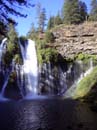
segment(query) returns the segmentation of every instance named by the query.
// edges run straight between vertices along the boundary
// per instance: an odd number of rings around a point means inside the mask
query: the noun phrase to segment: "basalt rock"
[[[63,25],[55,29],[53,29],[53,33],[56,38],[54,44],[53,44],[54,46],[62,56],[68,58],[72,58],[76,55],[80,53],[90,54],[95,55],[93,54],[97,54],[97,22],[88,22],[78,25],[67,25],[69,26]]]

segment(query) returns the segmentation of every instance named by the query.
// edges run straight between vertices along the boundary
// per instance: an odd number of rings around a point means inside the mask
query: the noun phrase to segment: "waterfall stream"
[[[6,50],[6,45],[7,41],[6,43],[7,39],[8,38],[4,38],[2,41],[2,43],[0,45],[0,69],[1,71],[2,60],[2,56],[3,54]]]
[[[15,62],[14,58],[13,57],[12,62],[7,69],[2,63],[2,58],[5,53],[6,53],[7,43],[7,38],[5,38],[0,45],[0,75],[2,78],[3,79],[1,83],[1,92],[0,97],[4,97],[6,88],[6,86],[8,90],[8,85],[11,73],[16,74],[16,79],[15,77],[14,82],[12,85],[18,88],[20,96],[24,99],[25,98],[27,99],[35,97],[41,95],[64,95],[65,92],[65,96],[68,97],[72,96],[73,92],[77,85],[83,77],[87,76],[93,69],[93,61],[91,58],[90,60],[86,68],[84,70],[84,66],[82,62],[82,61],[75,62],[74,64],[70,64],[67,69],[67,70],[62,68],[60,64],[56,65],[50,62],[46,63],[44,63],[38,67],[36,49],[35,42],[29,39],[25,41],[22,44],[19,40],[19,44],[21,52],[23,63],[21,66],[20,64]]]
[[[93,68],[93,60],[91,58],[89,62],[89,66],[88,71],[87,69],[84,73],[82,72],[77,80],[75,80],[72,86],[66,91],[65,96],[67,98],[72,97],[74,95],[74,91],[76,88],[78,83],[85,77],[92,72]]]
[[[27,83],[26,81],[26,87],[28,92],[27,94],[32,96],[33,95],[37,94],[38,92],[37,93],[38,79],[38,71],[37,58],[35,44],[35,42],[29,39],[30,40],[28,40],[24,43],[25,45],[24,47],[21,43],[20,45],[23,59],[24,64],[23,67],[24,72],[26,79]]]

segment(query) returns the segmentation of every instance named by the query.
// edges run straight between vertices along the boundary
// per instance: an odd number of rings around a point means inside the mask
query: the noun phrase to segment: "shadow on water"
[[[64,99],[51,99],[47,98],[49,99],[42,99],[18,101],[0,102],[0,130],[97,130],[97,123],[96,125],[97,119],[97,113],[91,111],[87,104],[83,104],[78,102],[79,101],[75,101],[68,99],[62,100]]]

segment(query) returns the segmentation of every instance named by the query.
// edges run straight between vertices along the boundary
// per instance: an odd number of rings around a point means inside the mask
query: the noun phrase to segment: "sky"
[[[26,14],[28,15],[27,18],[15,17],[16,16],[12,17],[16,20],[17,23],[18,21],[18,24],[16,28],[18,33],[19,33],[19,36],[26,36],[26,35],[30,29],[33,22],[35,24],[37,23],[36,12],[36,7],[32,7],[34,8],[23,8],[21,11],[21,12]],[[48,20],[50,16],[54,16],[59,12],[57,11],[61,11],[64,1],[65,0],[30,0],[32,4],[35,4],[35,6],[38,2],[41,3],[42,8],[45,8],[46,10],[46,16]],[[85,2],[88,8],[88,12],[90,9],[90,4],[91,0],[81,0]]]

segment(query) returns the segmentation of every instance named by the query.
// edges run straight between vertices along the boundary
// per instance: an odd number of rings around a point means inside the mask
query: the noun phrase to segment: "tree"
[[[0,0],[0,13],[1,11],[0,16],[0,20],[2,21],[6,21],[4,22],[9,21],[10,21],[10,15],[9,17],[10,14],[15,15],[17,15],[25,17],[27,15],[23,15],[25,14],[20,13],[19,8],[19,6],[23,6],[21,7],[26,6],[34,6],[32,5],[31,4],[26,1],[28,0],[13,0],[15,1],[9,0]]]
[[[47,31],[45,35],[46,44],[47,43],[53,43],[55,40],[54,34],[52,33],[53,32]]]
[[[59,13],[58,13],[56,17],[55,18],[54,23],[55,25],[59,25],[63,23]]]
[[[32,25],[32,26],[30,30],[27,35],[28,37],[28,38],[32,39],[36,39],[37,37],[37,33],[33,22]]]
[[[71,24],[78,24],[84,21],[85,15],[86,17],[86,10],[87,12],[86,7],[86,6],[84,2],[80,2],[79,0],[65,0],[63,8],[64,18],[64,23]]]
[[[37,12],[38,26],[38,30],[39,32],[43,32],[44,30],[46,17],[46,12],[45,8],[42,8],[40,3],[38,3],[37,6]]]
[[[52,28],[56,25],[59,25],[63,23],[63,22],[58,12],[57,16],[51,16],[48,21],[47,28],[47,29],[51,29]]]
[[[21,7],[25,7],[23,6],[30,7],[28,6],[32,7],[35,6],[30,4],[30,2],[29,4],[27,0],[0,0],[0,23],[4,23],[2,24],[5,26],[10,22],[14,22],[10,20],[12,19],[10,19],[11,15],[17,15],[22,17],[26,17],[27,15],[26,14],[22,14],[21,11]],[[3,31],[0,32],[1,34],[2,32]]]
[[[18,35],[16,31],[15,26],[14,24],[10,23],[9,25],[8,34],[7,35],[10,42],[11,43],[13,44],[18,42]]]
[[[36,6],[36,10],[37,20],[38,29],[39,31],[41,27],[40,20],[41,8],[41,4],[39,3],[38,2]]]
[[[91,7],[90,16],[90,20],[95,21],[97,21],[97,0],[92,0],[91,3]]]
[[[0,40],[2,40],[5,35],[6,37],[7,31],[7,26],[2,22],[0,22]]]
[[[16,31],[15,26],[15,25],[11,23],[7,26],[9,26],[7,36],[8,37],[7,44],[6,52],[3,57],[3,62],[6,67],[9,67],[12,61],[12,59],[17,60],[17,58],[18,56],[18,60],[19,59],[20,56],[21,58],[20,53],[21,55],[20,50],[18,44],[18,35]],[[21,61],[19,60],[17,61]]]
[[[11,23],[9,25],[8,35],[7,33],[8,39],[8,45],[7,43],[8,47],[7,45],[7,51],[13,56],[16,54],[20,54],[20,52],[18,44],[18,33],[16,32],[15,25]]]
[[[48,21],[47,28],[48,29],[50,29],[54,27],[54,20],[55,20],[54,16],[51,16]]]
[[[44,30],[46,17],[46,12],[45,8],[43,8],[40,14],[40,31],[43,32]]]
[[[85,21],[86,20],[88,15],[87,11],[87,7],[85,3],[86,2],[79,1],[79,11],[80,9],[81,22]]]

